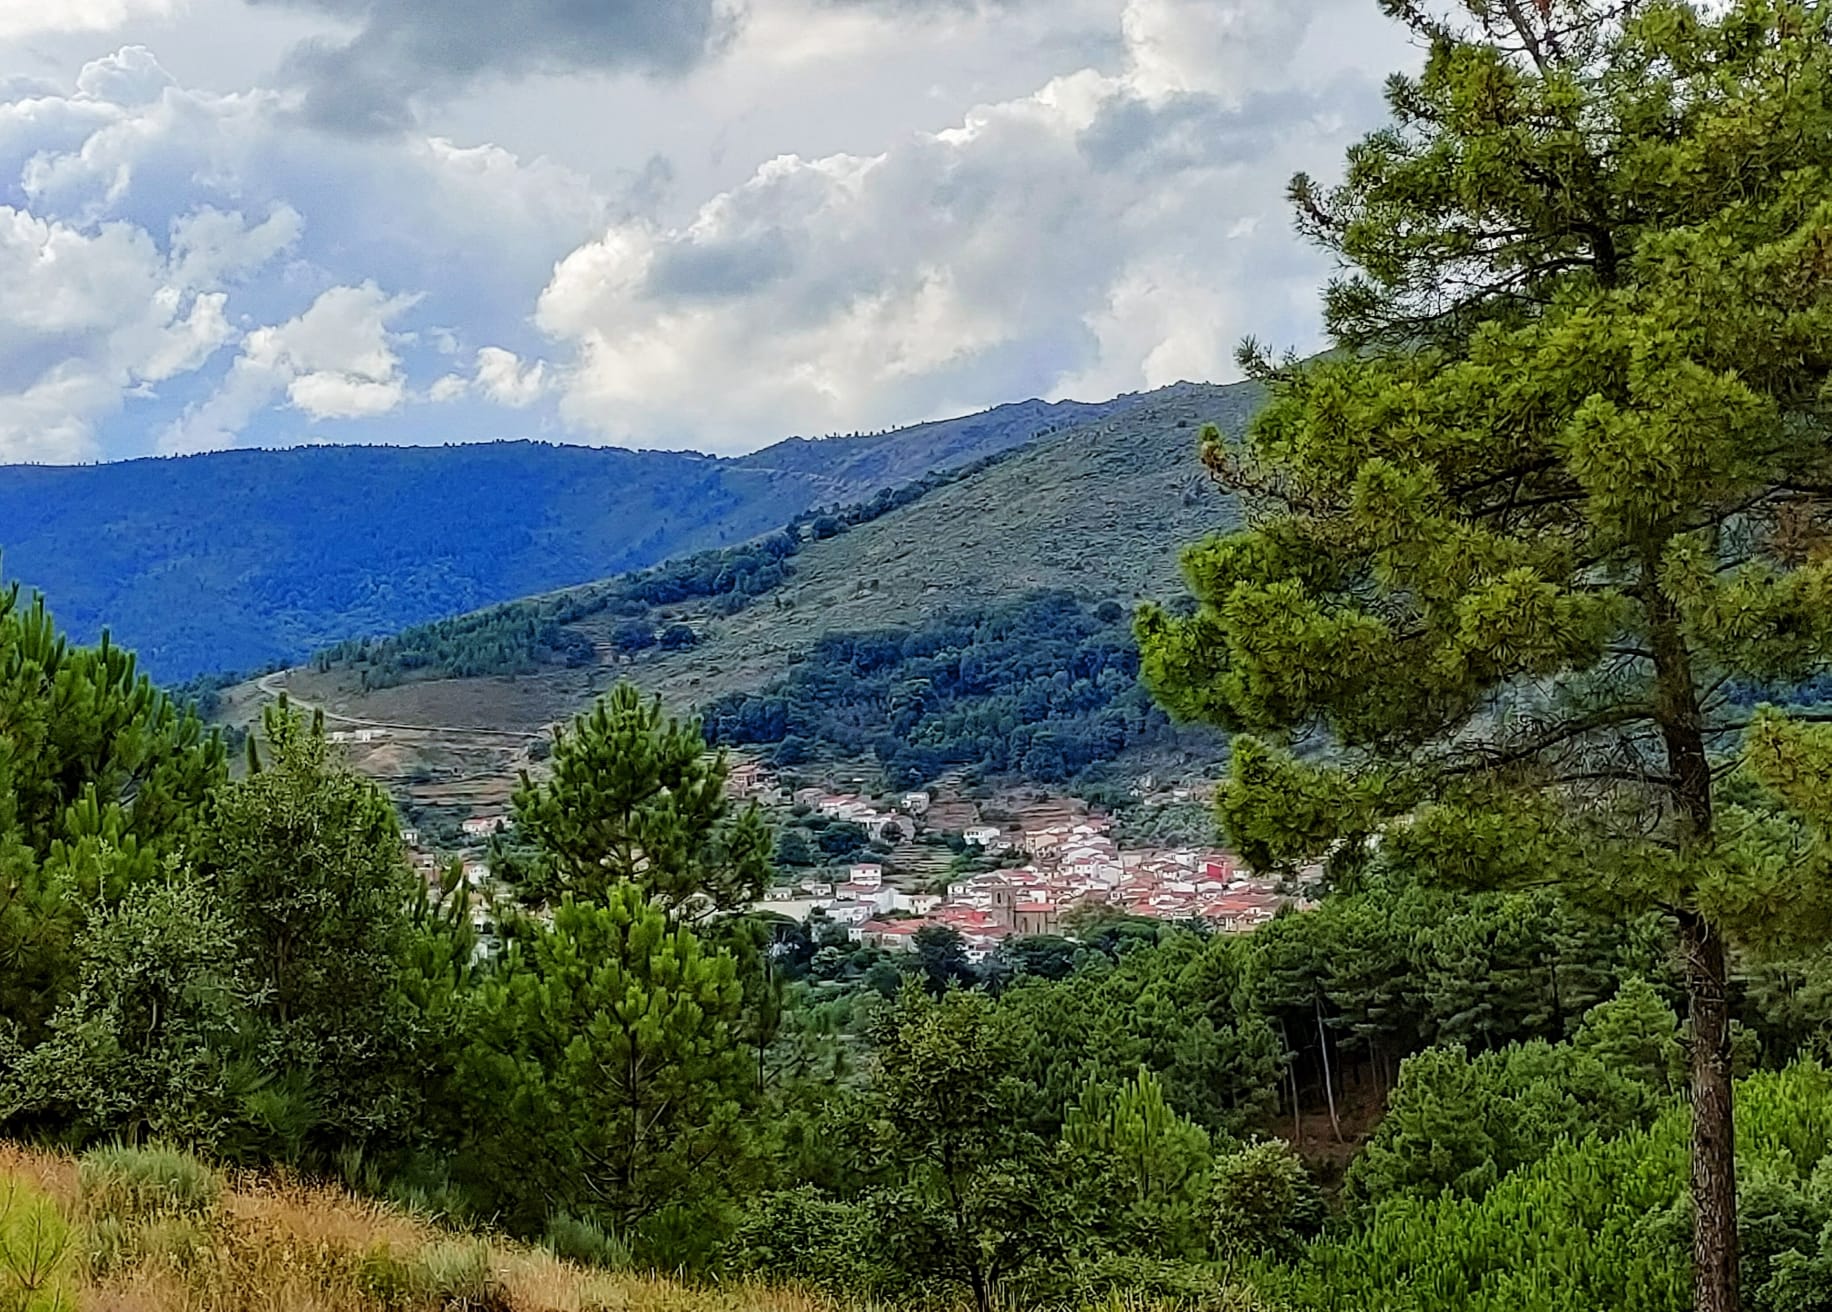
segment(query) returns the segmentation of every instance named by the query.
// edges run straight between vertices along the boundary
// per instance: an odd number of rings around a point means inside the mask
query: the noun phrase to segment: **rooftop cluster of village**
[[[800,920],[818,917],[845,925],[853,941],[890,950],[909,950],[923,927],[944,924],[960,933],[971,959],[984,959],[1008,938],[1060,933],[1066,916],[1081,907],[1100,907],[1155,920],[1205,920],[1221,932],[1247,932],[1273,918],[1285,905],[1302,905],[1269,880],[1253,877],[1228,852],[1195,848],[1120,848],[1107,816],[1087,815],[1032,826],[978,823],[959,831],[967,847],[1005,862],[1001,868],[965,875],[949,883],[944,893],[906,887],[879,861],[851,863],[842,882],[818,877],[774,888],[758,907]],[[909,792],[884,804],[853,794],[806,788],[793,793],[793,802],[826,816],[859,824],[875,838],[894,843],[914,839],[933,799],[927,792]],[[782,803],[786,801],[759,766],[747,764],[732,773],[734,795]]]
[[[956,820],[942,823],[928,791],[911,791],[879,799],[817,787],[784,790],[762,764],[742,760],[732,765],[727,791],[736,798],[857,825],[886,856],[880,860],[854,860],[839,869],[810,871],[799,883],[781,882],[753,907],[794,919],[843,925],[854,942],[891,951],[911,950],[921,929],[939,924],[959,932],[970,960],[984,960],[1007,939],[1061,933],[1072,912],[1089,907],[1165,921],[1203,920],[1220,932],[1250,932],[1289,906],[1304,907],[1303,898],[1247,871],[1226,851],[1194,847],[1120,847],[1107,816],[1078,812],[1033,822],[989,823],[976,807],[964,821],[958,804],[948,809]],[[473,916],[481,927],[490,918],[489,904],[507,891],[496,888],[482,845],[514,826],[509,816],[471,816],[460,827],[471,853],[463,860],[464,882],[474,891]],[[975,869],[944,882],[914,877],[900,856],[916,838],[955,833]],[[411,830],[405,836],[431,881],[436,882],[435,859]]]

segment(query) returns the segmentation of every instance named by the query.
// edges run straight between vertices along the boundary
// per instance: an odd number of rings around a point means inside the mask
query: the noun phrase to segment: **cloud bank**
[[[888,427],[1031,395],[1099,397],[1187,378],[1227,378],[1234,344],[1246,332],[1302,347],[1315,344],[1322,260],[1293,238],[1282,196],[1294,170],[1330,171],[1347,144],[1381,119],[1380,79],[1409,54],[1365,0],[1061,0],[683,0],[677,5],[515,0],[74,0],[0,20],[0,59],[37,50],[93,52],[0,85],[0,460],[74,460],[308,441],[435,441],[524,436],[740,452],[788,434]],[[278,19],[246,71],[173,74],[151,43],[185,51],[188,33],[233,48],[240,26]],[[866,69],[895,75],[882,97]]]

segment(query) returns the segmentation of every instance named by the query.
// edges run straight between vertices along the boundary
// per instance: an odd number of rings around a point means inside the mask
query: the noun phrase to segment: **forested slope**
[[[1112,601],[1126,613],[1141,598],[1168,595],[1177,588],[1178,543],[1230,524],[1233,504],[1213,489],[1196,459],[1196,436],[1205,422],[1238,431],[1259,403],[1256,387],[1183,385],[1150,394],[1125,411],[1039,440],[959,477],[934,479],[927,492],[886,509],[877,501],[799,523],[793,553],[779,557],[763,542],[416,631],[396,641],[342,648],[317,670],[296,672],[290,681],[298,693],[349,714],[391,721],[529,728],[572,714],[618,677],[627,677],[684,709],[770,689],[797,671],[831,635],[914,630],[956,612],[1022,607],[1040,593],[1058,593],[1091,608]],[[466,674],[401,681],[400,667],[413,661],[431,675]]]
[[[166,681],[303,659],[315,649],[357,634],[381,633],[751,538],[812,507],[856,501],[924,474],[1005,451],[1068,423],[1132,404],[1124,398],[1100,404],[1026,402],[880,435],[787,441],[736,461],[683,453],[509,442],[451,447],[308,447],[282,451],[242,451],[84,467],[0,466],[0,544],[6,575],[58,598],[60,614],[76,636],[93,639],[105,622],[135,644],[147,669]]]

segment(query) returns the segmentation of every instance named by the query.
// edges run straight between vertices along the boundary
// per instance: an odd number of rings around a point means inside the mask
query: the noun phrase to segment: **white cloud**
[[[68,95],[29,90],[0,101],[0,195],[19,194],[25,203],[0,214],[0,455],[66,459],[143,452],[162,429],[167,449],[297,440],[297,421],[375,419],[419,393],[397,320],[424,298],[436,316],[420,355],[461,351],[465,338],[539,344],[525,321],[555,262],[605,221],[605,203],[585,177],[542,159],[524,160],[494,145],[467,147],[434,137],[352,142],[328,138],[288,117],[284,100],[272,91],[208,92],[178,85],[145,48],[130,46],[82,66]],[[479,405],[528,406],[545,394],[550,369],[518,362],[467,391]],[[237,361],[213,380],[192,375],[247,333]],[[149,418],[112,440],[102,431],[130,403]],[[366,359],[329,359],[354,343],[366,347]],[[403,299],[376,291],[381,285],[413,291]]]
[[[484,347],[477,354],[476,383],[480,390],[493,401],[512,408],[523,408],[534,403],[546,392],[549,381],[546,364],[538,361],[524,368],[519,357],[512,352],[496,347]]]
[[[303,232],[303,217],[290,205],[283,202],[275,204],[265,220],[251,226],[240,212],[223,212],[207,205],[172,221],[170,244],[171,257],[182,279],[200,286],[218,286],[260,269],[296,246]]]
[[[427,391],[427,400],[436,403],[448,403],[464,397],[470,391],[470,381],[460,374],[447,374],[436,380]]]
[[[0,40],[9,40],[54,33],[101,32],[117,28],[131,20],[170,17],[183,10],[182,0],[5,0],[0,6]]]
[[[1106,395],[1187,375],[1226,376],[1242,332],[1307,344],[1316,332],[1315,286],[1326,266],[1290,236],[1282,191],[1295,168],[1326,172],[1377,113],[1378,76],[1413,56],[1366,0],[750,0],[737,36],[683,76],[658,80],[505,53],[482,80],[461,69],[386,91],[424,129],[352,139],[314,130],[284,84],[281,55],[320,39],[354,58],[386,33],[363,0],[246,6],[239,0],[47,0],[30,11],[60,10],[63,33],[0,48],[30,61],[31,76],[0,82],[0,201],[61,253],[45,267],[0,249],[0,457],[71,458],[302,439],[314,423],[339,440],[460,440],[569,422],[577,433],[650,445],[749,448],[789,432],[876,427],[1033,394]],[[342,324],[368,356],[334,361],[314,322],[385,307],[375,324]],[[120,22],[111,41],[157,43],[167,66],[145,47],[70,34]]]
[[[1315,333],[1314,289],[1324,263],[1297,248],[1282,217],[1284,181],[1299,167],[1328,167],[1373,105],[1382,52],[1318,50],[1312,36],[1346,0],[1300,6],[1252,0],[1127,0],[1120,22],[1127,56],[1118,72],[1084,69],[1053,79],[1030,95],[977,107],[951,128],[912,135],[876,155],[779,156],[675,226],[637,217],[614,225],[559,264],[539,303],[538,324],[579,353],[566,379],[562,413],[613,438],[746,448],[774,432],[881,426],[1039,392],[1098,394],[1232,372],[1233,342],[1252,329],[1301,340]]]
[[[197,369],[233,336],[222,294],[209,291],[159,250],[146,231],[125,223],[107,224],[88,232],[14,208],[0,207],[0,459],[79,459],[95,455],[94,425],[120,408],[127,393]],[[223,238],[240,236],[224,228]]]
[[[284,393],[287,403],[314,420],[367,418],[386,414],[403,405],[408,393],[390,324],[416,303],[413,296],[389,296],[373,283],[329,288],[295,319],[251,331],[221,387],[205,401],[187,410],[162,436],[161,450],[185,453],[233,445],[252,417]]]

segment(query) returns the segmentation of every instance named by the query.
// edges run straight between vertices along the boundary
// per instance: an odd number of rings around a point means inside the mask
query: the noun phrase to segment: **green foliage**
[[[135,658],[106,640],[94,648],[73,647],[57,632],[41,598],[23,607],[16,586],[0,589],[0,879],[9,893],[0,906],[0,955],[8,964],[0,979],[0,1013],[16,1024],[25,1042],[36,1041],[75,979],[74,942],[93,903],[119,898],[135,883],[154,878],[193,831],[203,798],[226,774],[222,745],[138,672]]]
[[[71,1229],[52,1201],[17,1175],[8,1175],[0,1184],[0,1308],[7,1312],[71,1312],[77,1305],[73,1285],[78,1253]]]
[[[1579,1044],[1555,1046],[1536,1040],[1470,1058],[1461,1047],[1434,1047],[1404,1061],[1386,1116],[1349,1171],[1347,1190],[1356,1201],[1377,1201],[1406,1195],[1428,1201],[1441,1193],[1478,1198],[1515,1168],[1537,1161],[1557,1140],[1616,1135],[1651,1122],[1667,1084],[1666,1070],[1649,1072],[1612,1065]]]
[[[267,716],[268,753],[265,768],[222,789],[213,801],[199,856],[236,928],[245,976],[254,991],[256,1059],[264,1074],[251,1094],[260,1119],[293,1151],[329,1152],[317,1129],[341,1142],[400,1131],[415,1101],[403,1063],[411,1040],[402,994],[415,890],[391,805],[379,788],[337,764],[327,748],[321,726],[307,724],[283,706]]]
[[[626,1269],[632,1264],[632,1255],[627,1244],[595,1219],[561,1212],[550,1217],[542,1236],[543,1245],[562,1258],[583,1264],[613,1269]]]
[[[1592,1009],[1584,1018],[1574,1039],[1575,1048],[1597,1059],[1605,1069],[1621,1074],[1661,1094],[1674,1091],[1677,1073],[1683,1066],[1683,1055],[1679,1038],[1679,1022],[1671,1007],[1651,984],[1637,977],[1624,981],[1616,996]]]
[[[659,702],[645,702],[633,685],[622,683],[556,739],[550,779],[536,784],[525,773],[513,799],[518,832],[542,851],[558,892],[600,901],[621,884],[635,884],[675,917],[694,919],[713,911],[731,910],[759,897],[767,881],[772,840],[755,806],[732,817],[724,789],[728,769],[722,756],[709,756],[697,724],[663,716]]]
[[[874,755],[894,785],[914,785],[956,766],[1054,784],[1081,777],[1126,751],[1207,742],[1201,735],[1179,733],[1137,686],[1137,653],[1122,618],[1102,619],[1101,612],[1067,593],[1040,593],[1015,602],[934,616],[918,628],[823,634],[785,680],[758,693],[730,694],[705,708],[709,735],[720,742],[769,745],[793,743],[799,755],[812,745],[837,756]]]
[[[1064,1117],[1061,1139],[1064,1172],[1078,1194],[1078,1207],[1090,1231],[1082,1242],[1089,1248],[1176,1258],[1200,1258],[1208,1248],[1202,1230],[1203,1195],[1208,1187],[1211,1151],[1209,1134],[1177,1113],[1167,1102],[1161,1081],[1148,1070],[1115,1086],[1091,1082]]]
[[[251,991],[245,980],[237,928],[212,890],[191,876],[174,872],[169,878],[134,886],[115,904],[95,906],[76,944],[78,979],[74,993],[53,1016],[47,1041],[21,1054],[6,1082],[19,1116],[69,1127],[67,1133],[82,1142],[110,1135],[209,1145],[222,1142],[239,1116],[231,1058],[241,1038]]]
[[[1217,807],[1236,844],[1257,864],[1315,859],[1375,836],[1421,869],[1466,886],[1561,881],[1602,906],[1670,914],[1688,963],[1700,1309],[1729,1312],[1737,1302],[1726,937],[1768,946],[1821,940],[1832,921],[1832,856],[1813,779],[1831,741],[1773,711],[1750,719],[1750,699],[1781,699],[1832,660],[1832,556],[1822,550],[1832,455],[1821,398],[1832,381],[1826,326],[1832,210],[1823,180],[1832,169],[1832,13],[1796,0],[1748,0],[1723,6],[1554,0],[1536,6],[1459,3],[1449,17],[1397,0],[1386,6],[1427,48],[1423,70],[1388,82],[1391,123],[1353,147],[1341,186],[1292,185],[1303,228],[1342,268],[1324,297],[1336,351],[1307,363],[1274,363],[1249,344],[1242,359],[1273,395],[1243,442],[1206,435],[1204,460],[1251,503],[1250,527],[1191,548],[1184,560],[1194,613],[1141,612],[1144,677],[1177,714],[1240,731]],[[1718,785],[1740,763],[1772,791],[1774,809],[1742,805]]]
[[[481,1240],[450,1239],[403,1255],[386,1246],[378,1246],[363,1255],[356,1282],[364,1294],[392,1312],[416,1312],[423,1308],[490,1308],[499,1304],[488,1245]]]
[[[867,1291],[895,1279],[877,1268],[873,1259],[883,1250],[868,1231],[869,1219],[858,1205],[826,1197],[812,1188],[806,1186],[764,1195],[753,1201],[734,1230],[728,1249],[728,1260],[735,1270],[778,1281],[806,1282],[824,1289],[839,1291]]]
[[[108,1216],[123,1222],[139,1222],[163,1216],[202,1217],[216,1210],[223,1190],[222,1180],[214,1170],[193,1155],[171,1146],[113,1143],[89,1150],[80,1160],[79,1179],[83,1206],[91,1216]]]
[[[1047,1261],[1052,1228],[1045,1221],[1054,1200],[1041,1184],[1041,1143],[1021,1127],[1022,1086],[1008,1075],[1010,1042],[989,998],[979,993],[952,991],[937,999],[907,986],[878,1024],[873,1092],[888,1152],[899,1173],[899,1187],[879,1200],[879,1224],[915,1270],[967,1286],[979,1312],[990,1312],[998,1288],[1028,1264]]]
[[[1213,1185],[1207,1202],[1212,1236],[1216,1249],[1229,1258],[1250,1255],[1293,1258],[1323,1227],[1325,1210],[1322,1194],[1301,1161],[1283,1141],[1261,1140],[1219,1158],[1213,1165]]]
[[[716,1204],[715,1181],[738,1164],[742,1106],[753,1084],[738,1027],[743,993],[729,954],[707,952],[692,930],[676,925],[633,884],[623,884],[594,904],[562,898],[550,928],[535,927],[512,943],[507,957],[477,991],[468,1045],[460,1056],[459,1176],[487,1211],[500,1211],[522,1229],[538,1230],[553,1207],[594,1219],[638,1245],[637,1227],[678,1203]]]
[[[1379,1205],[1361,1229],[1319,1242],[1289,1271],[1261,1270],[1260,1285],[1298,1310],[1355,1307],[1414,1312],[1584,1312],[1603,1307],[1626,1312],[1679,1312],[1691,1304],[1683,1231],[1669,1224],[1686,1188],[1687,1111],[1675,1105],[1651,1126],[1610,1140],[1565,1141],[1516,1170],[1477,1199],[1449,1194],[1427,1203],[1404,1197]],[[1810,1179],[1832,1146],[1832,1085],[1819,1067],[1800,1064],[1782,1072],[1752,1076],[1741,1089],[1737,1128],[1741,1172],[1747,1182],[1766,1174],[1810,1186]],[[1813,1254],[1777,1255],[1773,1267],[1809,1290]],[[1761,1244],[1745,1242],[1752,1255],[1761,1253]]]

